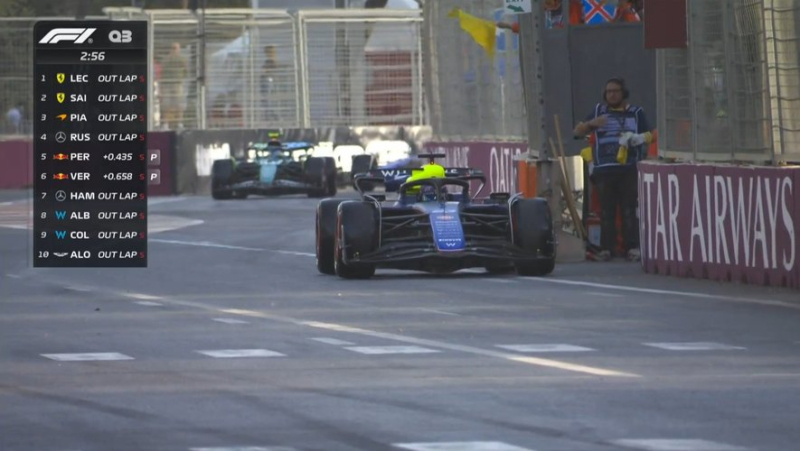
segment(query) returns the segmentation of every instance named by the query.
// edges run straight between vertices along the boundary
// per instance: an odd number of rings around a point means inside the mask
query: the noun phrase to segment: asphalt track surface
[[[492,276],[476,271],[438,277],[411,272],[381,271],[370,281],[348,281],[318,274],[314,265],[314,201],[301,197],[219,202],[201,196],[154,200],[149,210],[164,226],[150,236],[148,270],[35,270],[30,267],[30,232],[14,225],[26,193],[6,193],[0,200],[0,451],[134,450],[366,451],[396,450],[485,451],[620,450],[723,451],[800,449],[800,294],[790,291],[644,275],[636,264],[621,262],[560,265],[547,278]]]

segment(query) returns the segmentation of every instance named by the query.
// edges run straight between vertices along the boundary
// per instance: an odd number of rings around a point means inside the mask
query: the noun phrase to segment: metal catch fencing
[[[187,10],[145,10],[124,7],[103,9],[107,20],[149,20],[150,70],[150,130],[201,129],[311,128],[343,126],[428,126],[425,107],[421,42],[422,12],[414,10],[330,10],[289,12],[263,9],[211,9],[195,13]],[[0,135],[31,133],[30,121],[32,82],[32,28],[38,18],[0,19],[0,46],[7,61],[0,67],[0,106],[4,115]],[[24,102],[23,106],[15,110],[16,102]]]
[[[32,45],[32,32],[34,20],[30,19],[5,19],[0,28],[0,51],[5,58],[0,67],[0,111],[3,115],[0,125],[0,135],[27,135],[32,133],[32,78],[33,74],[32,59],[33,52]]]
[[[438,141],[527,141],[527,119],[524,104],[524,96],[519,54],[520,44],[519,36],[510,31],[498,28],[494,60],[488,58],[483,48],[475,44],[471,37],[460,29],[459,21],[447,15],[456,7],[474,16],[501,21],[512,22],[515,18],[503,17],[503,0],[438,0],[425,2],[425,40],[428,53],[425,58],[427,68],[426,73],[428,84],[428,101],[431,124]]]
[[[657,59],[659,80],[659,147],[662,156],[693,161],[771,163],[782,160],[796,160],[800,156],[797,102],[800,98],[797,38],[798,7],[793,0],[705,0],[701,2],[688,2],[689,40],[687,49],[659,50]]]
[[[425,113],[421,33],[422,18],[418,10],[317,10],[301,11],[298,16],[303,86],[303,122],[322,126],[375,125],[426,125]]]

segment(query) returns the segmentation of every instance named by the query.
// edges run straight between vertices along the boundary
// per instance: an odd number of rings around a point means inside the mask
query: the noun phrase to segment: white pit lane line
[[[489,278],[484,280],[499,283],[512,283],[517,280],[576,286],[638,293],[667,295],[750,304],[762,305],[800,310],[800,305],[781,301],[765,299],[753,299],[704,293],[633,287],[565,279],[558,279],[547,277],[525,277],[521,276],[516,279],[495,279]],[[189,241],[152,239],[148,242],[216,248],[235,250],[262,252],[269,252],[306,257],[317,257],[312,253],[271,249],[234,246],[204,241],[193,242]],[[469,269],[461,271],[468,273],[486,273],[482,270]],[[622,297],[624,296],[607,293],[604,297]],[[604,296],[599,293],[594,294]]]
[[[214,248],[232,250],[236,250],[254,252],[271,252],[288,255],[307,257],[317,257],[314,253],[301,252],[297,251],[280,250],[230,245],[205,241],[186,241],[178,240],[156,239],[150,238],[148,242],[158,243],[202,247]]]

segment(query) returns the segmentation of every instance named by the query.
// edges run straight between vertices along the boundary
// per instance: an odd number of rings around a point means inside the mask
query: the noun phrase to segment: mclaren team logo
[[[87,41],[97,28],[56,28],[47,33],[39,42],[41,44],[55,44],[63,41],[68,42],[72,42],[76,44],[82,44]]]

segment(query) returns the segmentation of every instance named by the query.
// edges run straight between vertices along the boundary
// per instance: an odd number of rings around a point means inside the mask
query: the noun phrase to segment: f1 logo
[[[121,30],[123,31],[116,30],[112,30],[109,34],[109,40],[113,43],[128,43],[132,42],[132,32],[129,30]]]
[[[39,42],[41,44],[54,44],[63,41],[71,41],[77,44],[81,44],[87,41],[94,31],[96,31],[96,28],[56,28],[47,33]]]

